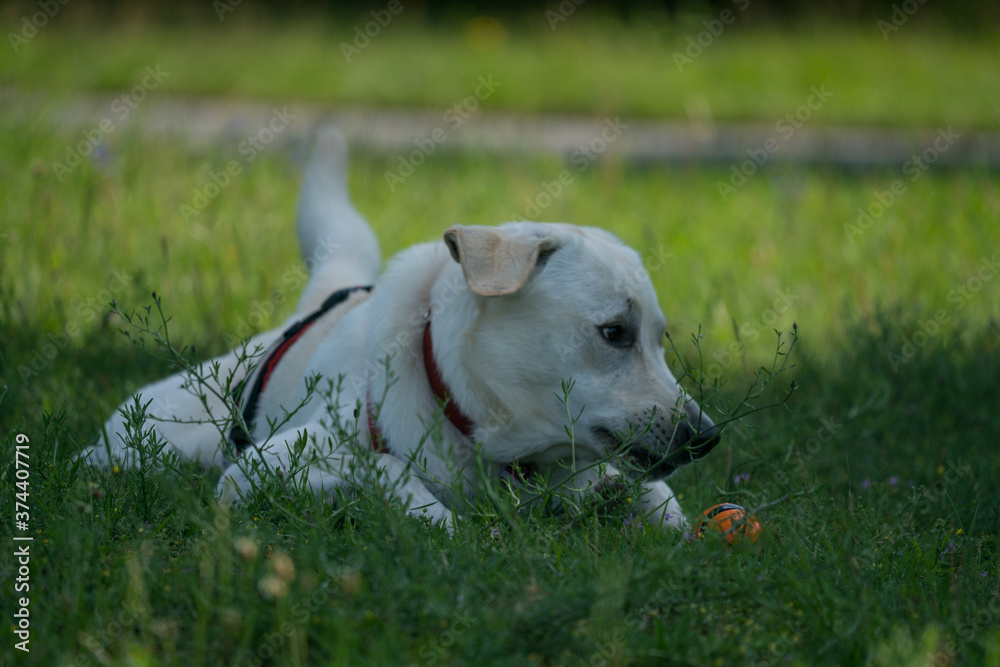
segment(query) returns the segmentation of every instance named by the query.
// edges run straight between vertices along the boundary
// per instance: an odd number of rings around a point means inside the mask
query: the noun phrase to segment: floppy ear
[[[535,237],[526,235],[515,229],[478,226],[455,225],[445,232],[444,239],[455,261],[461,264],[466,282],[472,292],[481,296],[500,296],[515,293],[525,285],[538,261],[540,253],[557,248],[553,237]]]

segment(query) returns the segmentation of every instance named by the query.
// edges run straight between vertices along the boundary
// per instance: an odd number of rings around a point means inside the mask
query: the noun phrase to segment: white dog
[[[612,463],[623,458],[644,471],[642,510],[660,525],[682,528],[688,524],[672,491],[663,480],[679,466],[706,454],[719,441],[719,430],[677,383],[666,364],[662,345],[666,322],[638,254],[605,231],[562,224],[516,222],[493,227],[455,225],[444,233],[444,242],[426,243],[398,253],[379,278],[380,251],[372,230],[350,204],[346,186],[346,146],[338,132],[325,132],[306,171],[297,220],[300,249],[312,271],[296,313],[283,328],[255,337],[248,345],[271,348],[247,374],[237,351],[201,366],[205,376],[217,362],[217,378],[243,379],[239,418],[226,448],[215,420],[227,415],[225,386],[193,391],[190,375],[177,375],[141,389],[159,436],[180,456],[225,469],[218,490],[225,499],[240,497],[270,473],[290,477],[326,498],[340,488],[371,482],[374,472],[412,512],[452,527],[454,492],[475,493],[477,470],[517,485],[535,477],[582,494],[621,474]],[[93,464],[134,463],[135,451],[126,446],[124,409],[106,421],[103,439],[85,453]],[[309,381],[318,375],[340,386],[335,396]]]

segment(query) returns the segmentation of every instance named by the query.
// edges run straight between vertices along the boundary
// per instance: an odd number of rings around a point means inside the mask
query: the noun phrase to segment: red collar
[[[433,353],[430,313],[428,312],[426,325],[424,329],[422,347],[426,375],[433,393],[437,400],[444,405],[444,415],[462,434],[471,439],[475,429],[474,424],[453,399],[451,391],[443,379]],[[370,438],[374,451],[382,453],[387,451],[387,442],[378,423],[369,383],[367,390],[367,415]],[[504,469],[510,478],[524,484],[534,472],[533,468],[524,464],[519,464],[515,461]]]
[[[436,363],[433,351],[431,332],[431,322],[428,314],[428,320],[423,332],[423,352],[426,374],[432,390],[438,401],[444,405],[444,413],[448,420],[466,437],[472,438],[475,427],[471,419],[464,414],[453,397],[450,389],[443,379],[439,368]]]
[[[437,400],[444,405],[444,415],[460,432],[468,438],[472,438],[475,428],[474,424],[470,418],[464,414],[453,397],[450,389],[445,382],[436,363],[433,351],[430,314],[428,312],[427,321],[424,329],[422,348],[426,375],[432,391]],[[371,395],[371,388],[369,383],[367,393],[367,412],[369,432],[373,449],[377,452],[386,452],[386,441],[377,420]]]

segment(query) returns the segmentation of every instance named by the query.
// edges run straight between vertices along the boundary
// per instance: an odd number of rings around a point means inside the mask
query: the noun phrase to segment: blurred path
[[[114,133],[125,128],[170,135],[197,143],[257,134],[265,129],[278,111],[291,120],[276,139],[282,143],[301,138],[325,121],[338,125],[356,145],[407,156],[415,152],[429,155],[437,150],[472,149],[555,153],[572,157],[582,152],[594,156],[611,155],[634,162],[707,161],[740,165],[749,160],[760,165],[767,162],[826,163],[845,167],[900,166],[921,154],[940,165],[1000,167],[1000,132],[973,132],[954,125],[923,130],[824,126],[790,117],[767,124],[716,124],[707,118],[693,121],[517,114],[488,111],[478,108],[478,100],[471,97],[446,110],[367,109],[322,103],[287,103],[221,98],[182,98],[159,96],[153,91],[122,119],[126,106],[120,104],[120,96],[108,93],[54,97],[6,89],[0,91],[0,105],[9,112],[51,118],[56,124],[88,130],[111,118]]]

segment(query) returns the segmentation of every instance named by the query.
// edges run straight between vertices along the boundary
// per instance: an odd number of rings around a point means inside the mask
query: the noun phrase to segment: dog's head
[[[627,458],[658,479],[670,475],[677,467],[706,455],[720,439],[717,427],[676,381],[666,362],[663,344],[667,324],[640,256],[607,231],[561,224],[539,223],[511,223],[498,227],[453,226],[444,236],[448,247],[470,291],[440,315],[452,321],[448,329],[460,332],[442,366],[463,409],[480,427],[486,455],[498,461],[520,460],[540,466],[574,458],[578,463],[603,459],[611,452]],[[565,406],[563,400],[565,381],[573,381]],[[566,429],[574,418],[571,439]]]

